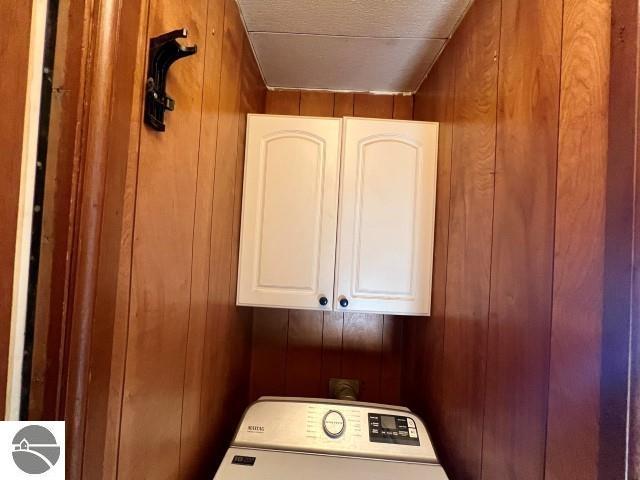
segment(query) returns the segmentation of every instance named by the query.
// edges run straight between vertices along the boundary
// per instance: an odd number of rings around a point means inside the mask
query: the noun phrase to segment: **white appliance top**
[[[376,404],[319,399],[298,398],[263,397],[247,409],[232,443],[232,448],[267,450],[356,457],[360,458],[431,464],[439,464],[423,421],[406,408]]]

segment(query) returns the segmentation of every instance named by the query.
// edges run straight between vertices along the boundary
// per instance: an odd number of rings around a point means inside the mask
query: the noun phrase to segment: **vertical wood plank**
[[[323,312],[322,362],[321,385],[323,396],[328,397],[330,393],[329,388],[329,383],[331,378],[341,378],[342,372],[342,344],[344,315],[339,312]]]
[[[184,478],[191,478],[197,474],[204,448],[199,441],[201,434],[201,397],[203,385],[203,362],[205,355],[207,309],[209,288],[209,260],[211,253],[211,210],[214,193],[214,183],[216,163],[216,148],[218,133],[218,116],[220,97],[220,85],[222,60],[223,35],[212,36],[206,35],[204,53],[204,77],[209,80],[203,92],[202,118],[200,136],[193,248],[193,261],[189,319],[182,414],[180,460],[180,475]],[[224,32],[225,0],[211,0],[208,6],[206,31]]]
[[[606,174],[608,85],[610,29],[610,0],[570,0],[564,2],[564,14],[559,136],[552,332],[551,343],[549,401],[545,478],[551,480],[570,478],[598,479],[599,420],[602,302]]]
[[[219,265],[228,270],[223,273],[219,270],[213,275],[228,275],[226,287],[220,290],[222,305],[216,319],[215,356],[215,373],[211,376],[205,375],[201,381],[211,383],[210,379],[215,378],[213,401],[205,399],[200,409],[209,408],[212,413],[209,428],[200,443],[202,447],[209,445],[208,452],[202,454],[201,461],[206,460],[202,476],[208,478],[212,477],[235,431],[246,406],[242,400],[248,398],[249,382],[239,382],[238,378],[247,378],[250,367],[251,323],[251,309],[235,306],[238,258],[246,128],[246,113],[259,112],[264,104],[264,92],[259,82],[259,76],[250,46],[243,29],[237,5],[228,0],[225,17],[230,18],[229,34],[240,38],[241,46],[237,119],[237,131],[229,131],[229,161],[235,147],[235,171],[231,193],[233,206],[229,215],[230,223],[218,223],[214,228],[227,229],[231,241],[217,257]],[[203,426],[207,418],[201,415]]]
[[[300,115],[327,117],[333,116],[334,106],[334,93],[328,92],[302,91],[300,94]]]
[[[322,363],[323,317],[323,312],[317,311],[289,310],[289,317],[286,374],[286,394],[290,396],[315,397],[321,396],[323,390],[321,385]]]
[[[408,337],[405,333],[405,341],[419,344],[413,359],[423,380],[424,387],[417,387],[412,381],[409,390],[411,397],[418,397],[415,401],[419,410],[426,418],[432,431],[434,441],[438,447],[441,438],[442,416],[442,359],[444,343],[447,270],[450,205],[451,162],[453,138],[453,121],[455,85],[455,71],[457,40],[455,35],[442,57],[434,67],[422,88],[417,93],[414,100],[414,119],[439,122],[439,142],[435,233],[431,315],[425,322],[423,336]]]
[[[403,120],[413,120],[413,96],[405,95],[395,95],[393,98],[394,103],[393,108],[393,118]]]
[[[301,99],[300,91],[275,91],[271,90],[267,92],[266,105],[266,113],[270,114],[289,115],[300,115],[300,97]]]
[[[334,101],[334,117],[353,116],[354,114],[354,94],[350,93],[336,93]]]
[[[381,118],[393,118],[393,101],[394,97],[391,95],[373,95],[356,93],[354,96],[354,116],[358,117]]]
[[[490,285],[494,184],[499,32],[495,26],[500,24],[500,0],[490,0],[474,5],[456,33],[457,40],[466,46],[456,52],[455,97],[452,135],[454,139],[452,151],[446,289],[445,331],[442,368],[446,373],[442,378],[441,443],[447,446],[445,455],[450,474],[456,478],[479,478],[481,469],[486,356]]]
[[[494,217],[485,419],[482,467],[482,476],[486,479],[539,479],[543,477],[546,429],[554,223],[556,178],[558,109],[561,43],[562,0],[503,2],[502,13],[498,102],[498,123]]]
[[[345,378],[360,380],[360,392],[359,401],[377,401],[380,396],[380,380],[383,320],[383,315],[356,313],[344,313],[343,342],[343,358],[342,373]]]
[[[598,480],[609,480],[628,477],[634,480],[640,478],[640,378],[639,345],[640,277],[637,273],[640,250],[637,246],[640,238],[640,170],[638,166],[638,121],[640,110],[638,101],[639,75],[640,27],[637,20],[640,10],[640,4],[634,0],[612,0],[612,25],[609,103],[609,119],[607,173],[604,292],[600,403],[599,450]],[[630,377],[631,383],[629,393],[626,386]],[[625,288],[632,281],[632,289]],[[628,393],[630,404],[626,405]]]
[[[200,405],[200,441],[202,445],[214,445],[221,450],[217,439],[227,440],[226,429],[227,422],[236,415],[231,402],[237,390],[232,383],[239,348],[234,323],[235,318],[231,309],[235,302],[231,297],[233,275],[234,227],[238,189],[238,178],[241,161],[238,155],[238,142],[244,115],[240,110],[244,45],[246,38],[236,3],[231,0],[226,0],[224,21],[220,85],[219,120],[212,205],[211,209],[212,221],[211,242],[209,264],[209,284]],[[211,476],[219,452],[214,450],[203,466],[203,476]]]
[[[380,382],[380,402],[392,405],[400,405],[402,397],[402,358],[403,336],[403,326],[406,319],[401,316],[387,315],[383,315],[383,321],[381,363]],[[425,320],[422,318],[415,320]]]
[[[121,477],[177,477],[179,470],[179,444],[182,414],[182,397],[190,297],[193,236],[202,96],[189,93],[193,90],[200,93],[203,88],[204,56],[194,56],[182,64],[168,80],[167,88],[181,107],[178,116],[167,116],[167,131],[161,135],[148,129],[143,130],[141,136],[133,250],[130,317],[118,472]],[[154,36],[167,31],[177,22],[189,28],[193,43],[203,43],[207,1],[193,1],[189,10],[162,0],[153,0],[150,8],[149,35]]]
[[[264,395],[285,395],[286,387],[286,363],[288,328],[288,310],[281,309],[253,308],[253,333],[251,371],[251,386],[250,401],[253,401]]]

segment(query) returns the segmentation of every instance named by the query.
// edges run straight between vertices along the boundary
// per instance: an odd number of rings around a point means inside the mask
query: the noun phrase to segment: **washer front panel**
[[[438,462],[424,425],[420,419],[409,412],[375,405],[335,403],[297,400],[262,400],[252,405],[247,411],[233,441],[233,446],[343,455],[432,463]]]
[[[375,480],[448,480],[442,466],[423,463],[411,463],[333,456],[251,449],[231,447],[227,452],[216,475],[215,480],[325,480],[352,480],[356,479]]]

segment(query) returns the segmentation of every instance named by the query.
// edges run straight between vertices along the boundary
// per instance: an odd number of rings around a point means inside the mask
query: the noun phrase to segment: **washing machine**
[[[391,479],[414,480],[444,480],[448,478],[439,463],[423,422],[407,408],[386,405],[347,401],[298,398],[262,397],[247,409],[233,440],[215,476],[214,480],[339,480],[348,479],[387,480]]]

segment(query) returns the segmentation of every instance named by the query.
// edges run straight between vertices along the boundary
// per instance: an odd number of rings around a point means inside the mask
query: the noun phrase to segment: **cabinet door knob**
[[[347,307],[349,303],[347,299],[348,298],[342,297],[339,302],[341,307],[345,308]]]
[[[323,296],[322,295],[319,299],[319,302],[321,306],[326,306],[328,304],[328,300],[327,297]]]

